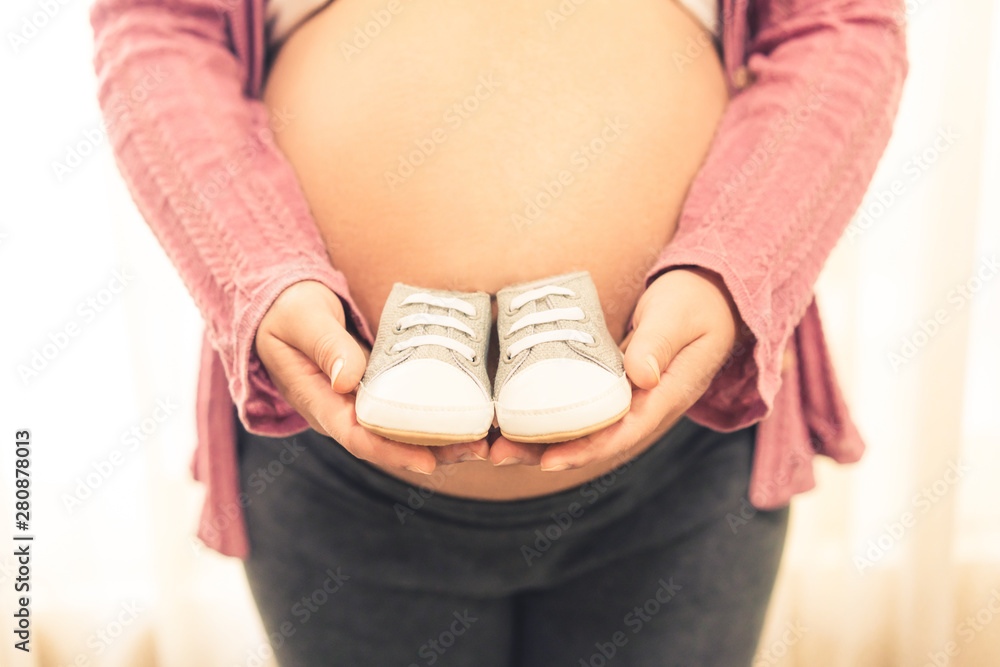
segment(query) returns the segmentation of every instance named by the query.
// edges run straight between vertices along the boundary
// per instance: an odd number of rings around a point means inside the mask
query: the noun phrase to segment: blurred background
[[[38,23],[39,0],[5,0],[0,11],[0,115],[0,285],[0,407],[0,664],[15,666],[248,666],[273,664],[239,562],[209,551],[193,538],[203,492],[190,478],[188,465],[195,441],[194,394],[201,328],[199,315],[162,251],[134,208],[114,165],[95,99],[88,0],[51,0],[52,15]],[[860,210],[829,261],[816,291],[839,376],[869,450],[860,464],[842,467],[817,458],[818,489],[795,499],[788,545],[755,665],[852,666],[1000,666],[1000,187],[1000,10],[992,0],[906,0],[911,68],[893,138]],[[15,564],[12,545],[14,432],[26,428],[32,432],[32,652],[27,655],[12,648]]]

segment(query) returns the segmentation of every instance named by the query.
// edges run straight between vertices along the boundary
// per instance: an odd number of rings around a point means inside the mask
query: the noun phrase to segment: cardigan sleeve
[[[677,232],[647,275],[647,285],[668,269],[695,265],[718,273],[725,282],[745,325],[746,345],[738,346],[688,415],[718,431],[744,427],[768,415],[781,384],[782,360],[792,334],[813,300],[813,288],[824,262],[857,209],[889,138],[907,68],[901,0],[790,0],[756,3],[747,47],[749,84],[731,99],[706,160],[691,186],[680,216]]]
[[[97,0],[91,10],[99,100],[117,165],[138,208],[179,273],[205,321],[208,340],[220,355],[231,395],[243,423],[254,432],[269,434],[295,412],[282,400],[256,354],[253,342],[259,323],[275,298],[289,285],[306,279],[321,282],[339,295],[351,320],[363,336],[371,334],[350,297],[344,276],[332,266],[291,166],[277,148],[273,137],[289,119],[271,115],[260,101],[249,97],[243,91],[246,72],[231,48],[229,23],[217,0]]]

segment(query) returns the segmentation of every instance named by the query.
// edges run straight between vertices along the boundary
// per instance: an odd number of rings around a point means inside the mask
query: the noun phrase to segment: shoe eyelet
[[[393,332],[398,334],[402,333],[403,329],[399,323],[397,323],[393,328]]]
[[[477,365],[478,364],[479,356],[477,355],[473,355],[472,359],[470,361],[473,365]]]
[[[513,358],[508,351],[504,356],[506,362],[510,362],[514,359]]]

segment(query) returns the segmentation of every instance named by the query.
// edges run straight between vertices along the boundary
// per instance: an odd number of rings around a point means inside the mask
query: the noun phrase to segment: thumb
[[[657,386],[663,373],[676,355],[688,342],[685,338],[685,328],[671,312],[663,308],[644,308],[642,316],[634,319],[635,326],[624,355],[624,364],[626,373],[632,382],[641,389],[649,390]]]
[[[296,298],[281,318],[281,323],[275,335],[290,346],[298,350],[330,378],[332,388],[339,393],[349,393],[358,385],[366,369],[367,362],[363,349],[357,341],[344,327],[344,306],[337,295],[321,284],[311,283],[309,298]]]

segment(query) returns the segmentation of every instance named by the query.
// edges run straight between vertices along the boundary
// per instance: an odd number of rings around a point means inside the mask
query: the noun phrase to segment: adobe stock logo
[[[153,408],[144,419],[122,432],[119,438],[120,447],[113,448],[102,458],[90,464],[91,470],[76,477],[72,492],[63,493],[61,499],[66,510],[72,514],[76,511],[105,484],[130,460],[130,455],[139,450],[140,446],[155,434],[163,424],[172,417],[179,406],[169,398],[158,398]]]
[[[970,644],[982,633],[987,630],[996,618],[1000,616],[1000,590],[994,588],[989,591],[989,598],[975,611],[966,615],[964,619],[956,626],[955,633],[962,643],[955,639],[950,640],[938,650],[926,653],[928,660],[922,667],[945,667],[952,664],[952,659],[962,653],[962,646]]]
[[[16,54],[40,33],[61,11],[62,7],[68,4],[70,0],[39,0],[37,4],[38,10],[22,18],[19,31],[10,31],[7,35],[12,51]]]
[[[414,148],[408,152],[398,156],[396,169],[386,170],[383,174],[386,184],[391,192],[400,186],[415,173],[418,168],[426,163],[442,144],[448,140],[451,133],[458,131],[466,121],[479,111],[485,101],[490,99],[504,84],[493,79],[495,73],[489,72],[479,76],[476,82],[467,95],[451,104],[442,115],[441,124],[413,141]]]
[[[126,268],[112,271],[112,277],[100,290],[78,303],[74,311],[76,316],[54,332],[49,333],[46,340],[41,346],[31,350],[27,362],[19,364],[16,369],[18,374],[24,385],[37,378],[68,348],[73,339],[81,335],[87,326],[95,321],[101,313],[108,309],[117,298],[134,279]]]
[[[372,41],[381,35],[383,30],[389,26],[395,16],[402,12],[404,8],[399,0],[390,0],[384,8],[370,12],[371,19],[362,26],[355,27],[351,42],[341,41],[340,46],[342,55],[348,63],[370,45]]]
[[[910,333],[903,336],[898,347],[887,352],[887,359],[893,371],[898,373],[901,367],[907,364],[916,357],[951,320],[952,316],[960,311],[976,297],[1000,272],[1000,263],[995,254],[982,261],[976,271],[965,281],[954,285],[946,296],[947,308],[937,308],[931,317],[922,319]]]
[[[868,541],[864,553],[853,556],[853,563],[860,574],[864,574],[867,569],[871,568],[888,553],[916,526],[919,517],[927,513],[943,499],[953,487],[959,484],[971,467],[961,462],[949,461],[948,468],[937,479],[921,488],[911,499],[912,510],[905,511],[894,521],[883,524],[883,532]]]
[[[622,137],[623,131],[629,128],[629,124],[619,116],[612,118],[604,118],[604,123],[597,133],[588,141],[580,146],[569,158],[569,162],[576,174],[568,168],[564,168],[539,185],[535,192],[523,198],[523,208],[511,214],[510,219],[515,228],[520,231],[538,222],[542,215],[557,202],[567,189],[575,185],[583,174],[593,165],[599,163],[608,152],[611,146]]]
[[[863,203],[845,233],[846,239],[853,244],[857,238],[861,237],[894,206],[896,202],[904,198],[950,148],[961,138],[952,128],[940,128],[929,145],[911,155],[902,166],[902,176],[892,180],[887,187],[867,194]]]
[[[658,587],[651,597],[636,606],[623,617],[623,625],[631,631],[632,635],[640,633],[667,604],[682,590],[683,586],[674,582],[672,576],[666,579],[660,578],[657,583]],[[579,658],[578,667],[607,667],[620,651],[629,641],[629,635],[623,630],[618,630],[611,635],[608,641],[599,641],[594,644],[596,651],[586,658]]]
[[[466,608],[461,614],[457,610],[451,614],[454,619],[436,638],[429,639],[417,651],[418,655],[423,659],[426,665],[433,665],[455,644],[459,637],[465,634],[479,619],[471,614]],[[412,663],[407,667],[421,667],[416,663]]]

